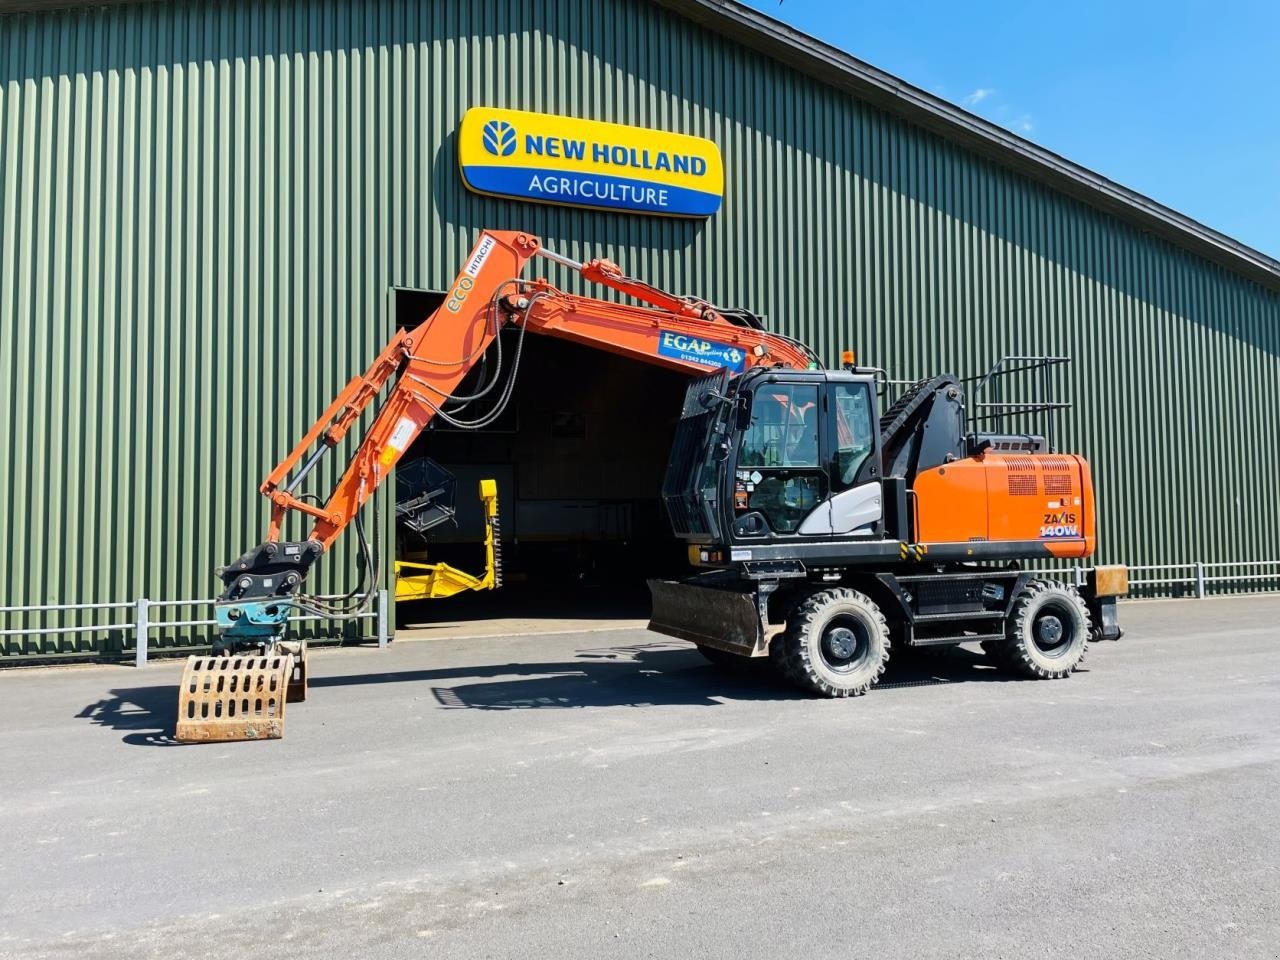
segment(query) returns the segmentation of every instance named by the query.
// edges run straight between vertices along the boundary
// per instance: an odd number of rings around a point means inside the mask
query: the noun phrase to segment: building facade
[[[978,374],[1005,353],[1072,356],[1063,386],[1076,404],[1059,419],[1059,444],[1091,458],[1100,500],[1101,560],[1145,564],[1280,558],[1280,264],[775,21],[723,0],[388,0],[369,2],[260,1],[224,3],[0,4],[0,444],[10,463],[0,474],[0,524],[10,543],[0,554],[0,606],[208,597],[217,591],[212,569],[262,539],[267,514],[256,486],[352,374],[368,364],[415,301],[396,291],[443,290],[482,227],[527,230],[574,259],[607,256],[661,287],[753,309],[836,364],[844,347],[901,380],[942,372]],[[528,203],[470,193],[459,176],[457,134],[466,109],[477,106],[526,110],[697,135],[718,144],[726,171],[723,204],[712,217],[672,218]],[[111,651],[126,633],[0,636],[0,660]],[[8,614],[4,628],[93,621],[85,615]],[[350,544],[334,554],[320,582],[342,587],[355,560]]]

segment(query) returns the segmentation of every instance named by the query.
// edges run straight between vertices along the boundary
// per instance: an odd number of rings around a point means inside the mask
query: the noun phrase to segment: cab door
[[[883,518],[883,499],[877,415],[874,393],[868,380],[832,380],[825,385],[825,450],[829,451],[826,463],[830,492],[824,511],[816,512],[801,527],[800,533],[823,533],[831,535],[874,536],[881,534]]]
[[[788,536],[812,532],[804,527],[811,515],[825,504],[831,488],[823,423],[827,401],[824,382],[816,378],[792,381],[771,378],[755,386],[750,395],[749,419],[738,442],[734,464],[732,513],[735,537],[762,538],[774,535]]]

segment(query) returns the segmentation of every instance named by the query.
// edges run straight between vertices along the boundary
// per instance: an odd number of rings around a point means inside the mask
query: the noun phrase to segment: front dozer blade
[[[740,591],[666,580],[648,580],[652,600],[652,612],[648,630],[744,656],[760,656],[767,650],[762,623],[753,597]]]
[[[176,739],[181,742],[235,741],[279,738],[283,736],[285,709],[295,668],[295,659],[289,652],[268,655],[194,656],[188,658],[183,674],[179,697]]]

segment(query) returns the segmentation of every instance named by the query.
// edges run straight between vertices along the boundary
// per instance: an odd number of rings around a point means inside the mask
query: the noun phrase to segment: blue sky
[[[1280,3],[1141,2],[1085,0],[1065,5],[999,1],[968,5],[934,0],[897,4],[834,0],[746,0],[750,5],[931,92],[964,107],[1270,255],[1280,259]]]

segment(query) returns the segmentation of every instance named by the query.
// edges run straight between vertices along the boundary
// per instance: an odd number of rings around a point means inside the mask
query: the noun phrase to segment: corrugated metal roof
[[[655,0],[662,5],[735,40],[957,142],[1103,210],[1122,217],[1214,261],[1280,289],[1280,261],[1122,185],[946,101],[769,16],[731,0]]]
[[[1280,261],[1240,242],[1150,198],[1082,166],[763,13],[731,0],[652,0],[663,7],[831,85],[896,114],[1109,213],[1115,214],[1157,235],[1275,289],[1280,289]],[[103,6],[144,0],[0,0],[0,13]]]

